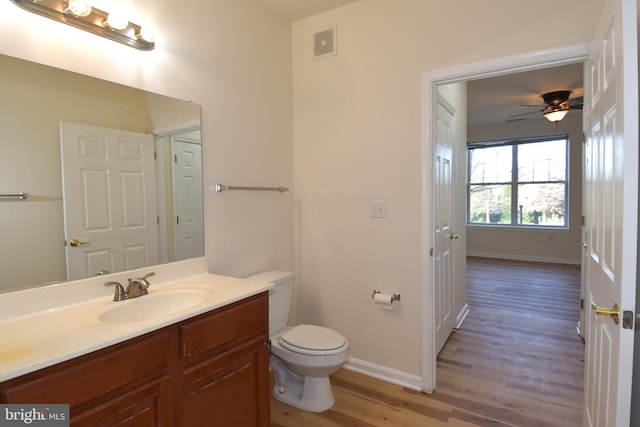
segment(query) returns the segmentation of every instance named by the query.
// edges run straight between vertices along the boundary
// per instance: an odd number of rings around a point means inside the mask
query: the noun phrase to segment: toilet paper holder
[[[392,296],[391,302],[395,301],[399,301],[401,300],[401,296],[400,293],[393,293]],[[374,295],[381,294],[381,291],[377,290],[373,290],[372,297],[371,295],[372,300],[376,296]]]

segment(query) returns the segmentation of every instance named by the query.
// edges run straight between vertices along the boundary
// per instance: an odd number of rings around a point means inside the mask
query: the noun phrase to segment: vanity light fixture
[[[37,14],[75,27],[109,39],[137,49],[147,51],[155,48],[155,42],[140,25],[129,22],[115,11],[113,15],[91,6],[89,0],[10,0],[24,9]]]

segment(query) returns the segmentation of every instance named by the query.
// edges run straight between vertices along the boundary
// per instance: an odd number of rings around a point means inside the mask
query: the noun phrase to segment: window
[[[568,136],[563,135],[551,138],[540,138],[472,143],[468,145],[468,223],[474,225],[490,225],[536,227],[567,227],[568,159]]]

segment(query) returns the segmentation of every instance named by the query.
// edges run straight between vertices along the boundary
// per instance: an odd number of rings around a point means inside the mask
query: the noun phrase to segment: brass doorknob
[[[81,241],[77,239],[71,239],[69,242],[70,246],[75,247],[80,246],[78,245],[90,244],[90,242],[88,241]]]
[[[611,309],[607,308],[597,307],[592,301],[591,303],[592,309],[596,315],[605,316],[610,316],[614,321],[617,325],[619,322],[619,317],[620,313],[618,304],[616,302]]]
[[[454,233],[450,233],[448,236],[451,240],[456,239],[458,239],[460,236],[458,234]]]

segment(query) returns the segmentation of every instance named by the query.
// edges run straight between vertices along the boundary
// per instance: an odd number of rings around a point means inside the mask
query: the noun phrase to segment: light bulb
[[[127,18],[123,14],[116,12],[109,12],[107,20],[107,25],[113,29],[120,30],[124,29],[128,26],[129,22]]]
[[[148,42],[153,42],[155,41],[155,37],[153,29],[148,26],[143,26],[145,27],[141,27],[139,35],[141,38]]]
[[[72,13],[73,15],[82,17],[87,16],[91,13],[92,8],[90,4],[85,0],[69,0],[68,5],[68,11]]]

